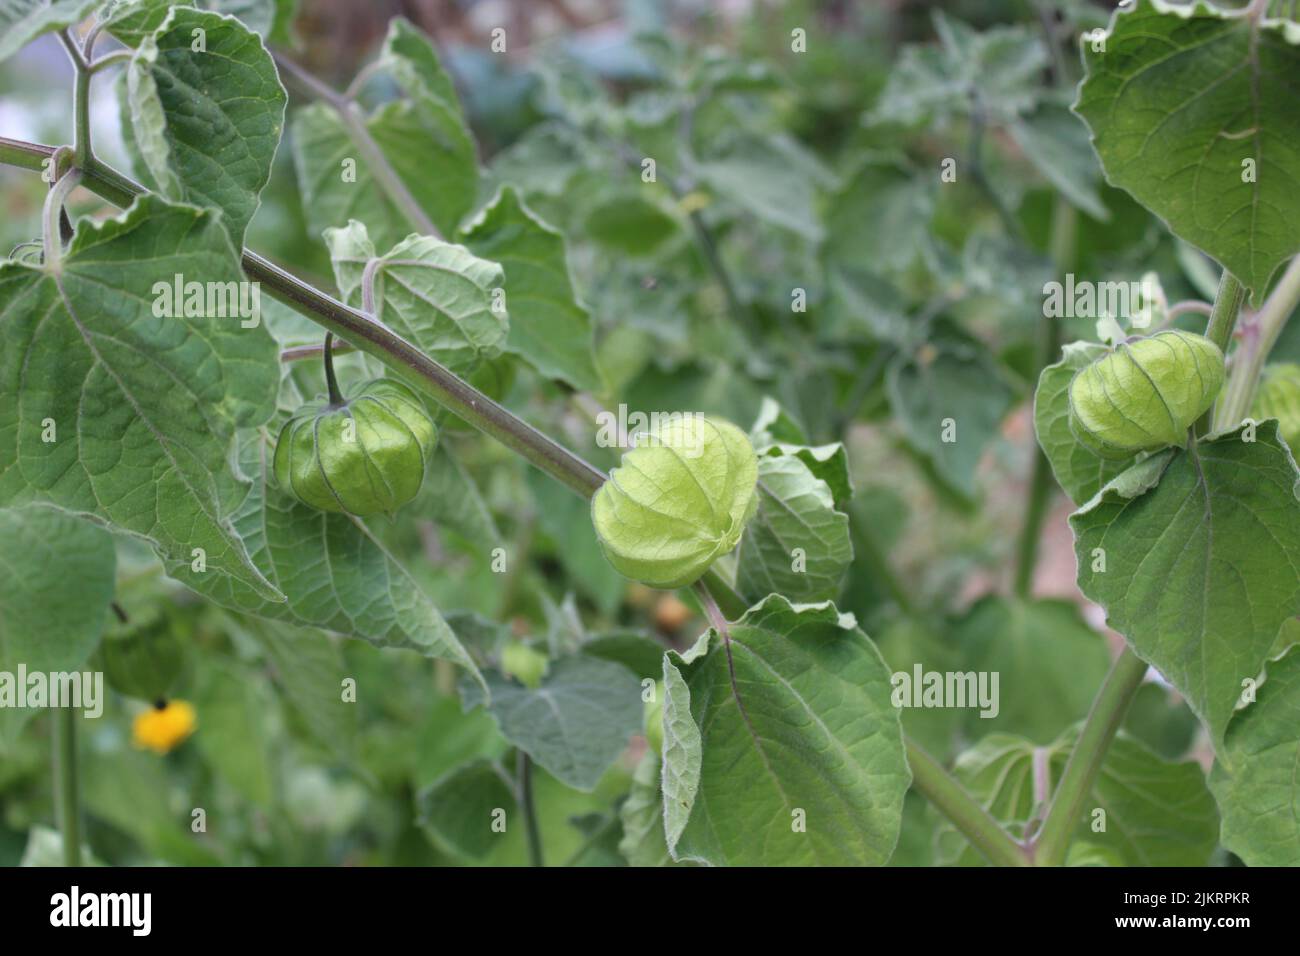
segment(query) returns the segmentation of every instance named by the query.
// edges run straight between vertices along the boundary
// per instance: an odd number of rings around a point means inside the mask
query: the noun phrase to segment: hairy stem
[[[77,165],[84,168],[92,157],[90,133],[90,108],[89,97],[92,72],[80,49],[73,39],[69,30],[65,29],[59,32],[59,37],[73,65],[75,73],[74,98],[74,149]]]
[[[47,271],[57,274],[61,266],[62,248],[64,239],[62,225],[65,201],[82,179],[81,171],[74,168],[63,174],[52,186],[45,198],[42,217],[44,266]]]
[[[1268,357],[1300,300],[1300,255],[1292,260],[1263,306],[1246,325],[1230,371],[1228,383],[1215,413],[1214,430],[1236,427],[1249,412],[1260,377]]]
[[[1226,356],[1232,339],[1233,333],[1245,294],[1245,288],[1225,269],[1222,274],[1219,286],[1207,325],[1205,336],[1215,343]],[[1211,407],[1194,426],[1195,434],[1199,436],[1210,430],[1215,410]]]
[[[906,751],[913,778],[913,785],[952,822],[977,850],[995,865],[1021,867],[1030,865],[1030,861],[1024,850],[987,811],[974,800],[960,783],[954,778],[931,756],[912,740],[905,737]]]
[[[1035,865],[1058,866],[1064,862],[1067,849],[1104,758],[1122,722],[1131,701],[1149,667],[1126,646],[1112,667],[1095,700],[1057,786],[1042,827],[1030,846]]]
[[[81,865],[81,836],[77,755],[76,710],[70,706],[54,710],[54,742],[53,765],[57,820],[62,838],[64,865],[75,867]]]

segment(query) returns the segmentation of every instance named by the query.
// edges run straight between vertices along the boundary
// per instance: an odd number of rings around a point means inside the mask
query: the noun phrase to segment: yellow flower
[[[196,726],[196,712],[192,705],[184,701],[160,701],[152,708],[137,715],[133,724],[133,743],[137,747],[151,750],[163,755],[173,749],[192,734]]]

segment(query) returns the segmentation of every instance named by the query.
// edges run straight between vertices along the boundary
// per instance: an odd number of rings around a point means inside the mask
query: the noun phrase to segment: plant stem
[[[1225,269],[1222,274],[1220,283],[1207,325],[1205,335],[1219,347],[1226,357],[1245,292],[1244,287]],[[1214,419],[1215,410],[1211,407],[1194,426],[1194,433],[1199,436],[1210,430]]]
[[[589,498],[605,482],[605,474],[477,390],[386,327],[302,281],[252,251],[245,249],[240,262],[247,277],[262,284],[274,297],[349,342],[354,347],[380,360],[386,367],[475,428],[491,436],[579,494]],[[107,200],[124,207],[146,191],[143,187],[95,158],[84,172],[83,185]],[[0,138],[0,163],[39,170],[43,160],[55,154],[53,147]]]
[[[1148,665],[1126,646],[1112,666],[1095,700],[1057,786],[1042,828],[1031,844],[1032,860],[1036,865],[1057,866],[1063,864],[1070,841],[1103,760],[1132,700],[1148,669]]]
[[[1235,354],[1227,385],[1215,414],[1213,428],[1217,431],[1239,425],[1249,412],[1260,377],[1268,357],[1300,300],[1300,256],[1293,258],[1269,297],[1243,330],[1242,340]]]
[[[92,157],[90,133],[90,111],[89,96],[92,71],[72,37],[69,30],[65,29],[58,34],[67,52],[75,70],[74,101],[74,149],[77,165],[84,169]]]
[[[1034,456],[1024,517],[1017,549],[1017,560],[1013,589],[1018,598],[1028,597],[1031,592],[1041,539],[1043,522],[1046,516],[1055,479],[1050,464],[1035,436],[1031,438]],[[1050,254],[1059,274],[1069,273],[1073,264],[1077,232],[1077,210],[1059,193],[1055,198],[1051,223]],[[1055,361],[1060,347],[1060,325],[1057,317],[1045,316],[1041,332],[1036,367],[1040,371]]]
[[[363,156],[380,187],[416,231],[422,234],[442,238],[441,233],[398,175],[369,131],[364,117],[356,103],[348,97],[335,91],[301,66],[278,51],[272,51],[272,55],[279,69],[293,79],[300,89],[321,100],[334,109],[354,143]]]
[[[906,752],[913,778],[913,785],[952,822],[977,850],[995,865],[1022,867],[1030,865],[1030,861],[1024,850],[1002,827],[939,763],[912,740],[905,737]]]
[[[67,171],[52,186],[46,196],[43,208],[43,244],[44,266],[46,271],[56,274],[60,271],[63,237],[61,225],[65,201],[81,180],[81,172],[75,168]]]
[[[1245,294],[1245,288],[1225,268],[1220,283],[1207,325],[1205,336],[1215,343],[1226,356],[1231,340],[1233,331]]]
[[[54,743],[53,764],[57,819],[62,838],[64,865],[74,867],[81,865],[80,809],[78,795],[78,780],[76,724],[77,712],[73,707],[57,708],[54,713]]]
[[[330,405],[339,408],[344,404],[338,385],[333,364],[333,333],[327,333],[323,347],[323,361]]]
[[[525,819],[528,850],[530,866],[537,867],[545,866],[539,825],[532,786],[531,759],[522,749],[518,749],[516,758],[517,798]]]

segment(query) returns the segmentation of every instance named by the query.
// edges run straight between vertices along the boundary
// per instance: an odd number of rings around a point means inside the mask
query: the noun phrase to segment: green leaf
[[[391,21],[378,61],[388,70],[414,106],[416,115],[427,132],[433,150],[418,157],[423,177],[437,180],[437,189],[428,193],[430,203],[426,209],[440,228],[449,235],[473,202],[478,180],[478,171],[475,145],[467,125],[451,78],[443,67],[430,40],[405,18],[395,17]]]
[[[232,17],[176,6],[156,31],[141,42],[126,71],[131,127],[140,156],[163,196],[220,210],[235,249],[242,250],[246,227],[258,208],[260,192],[267,182],[283,127],[286,96],[272,59],[258,36]],[[195,31],[201,31],[206,45],[202,52],[193,49]]]
[[[251,679],[247,672],[240,671],[216,655],[208,655],[201,670],[202,680],[196,696],[196,708],[201,729],[195,736],[196,743],[215,772],[245,798],[262,808],[269,809],[275,795],[276,776],[268,739],[269,719],[268,706],[269,690],[262,680]]]
[[[725,199],[767,223],[785,229],[813,243],[822,240],[824,230],[815,212],[816,194],[811,179],[789,175],[788,163],[761,141],[744,140],[735,143],[727,153],[695,164],[694,171],[700,182]]]
[[[85,514],[150,541],[168,559],[190,563],[202,548],[207,569],[234,576],[271,601],[283,598],[253,564],[228,518],[245,489],[233,476],[227,458],[236,426],[260,424],[273,413],[279,366],[275,343],[264,327],[243,328],[240,317],[190,316],[184,302],[172,303],[171,316],[154,315],[155,306],[169,303],[175,275],[229,292],[243,280],[238,261],[217,213],[144,195],[120,216],[97,223],[82,220],[56,274],[11,261],[0,266],[0,505],[34,501]]]
[[[1032,108],[1040,94],[1039,75],[1047,63],[1047,52],[1037,34],[1025,26],[996,27],[981,33],[937,10],[932,17],[941,44],[906,45],[868,119],[869,124],[897,123],[911,127],[939,123],[970,110],[972,102],[977,99],[991,119],[1003,122]]]
[[[1014,731],[1034,741],[1048,743],[1087,714],[1095,694],[1109,670],[1110,661],[1104,638],[1085,623],[1073,602],[1052,600],[1020,601],[991,596],[976,603],[956,626],[953,641],[963,649],[963,671],[998,675],[998,713],[984,718],[978,707],[965,711],[967,736],[973,740],[990,733]]]
[[[618,809],[623,832],[618,849],[632,867],[669,867],[677,865],[669,852],[665,839],[663,820],[663,801],[660,789],[660,755],[649,749],[637,765],[628,796]]]
[[[100,21],[106,24],[108,32],[129,47],[135,48],[165,20],[172,7],[179,6],[171,0],[112,0],[100,15]],[[281,22],[291,18],[294,0],[194,0],[183,5],[232,16],[269,41],[283,42],[287,37],[276,35]]]
[[[404,19],[392,19],[379,61],[406,94],[406,99],[386,103],[362,119],[368,131],[410,195],[444,235],[452,235],[473,204],[478,185],[478,170],[474,147],[449,80],[427,40]],[[379,184],[336,111],[323,103],[314,103],[296,112],[292,122],[294,157],[309,232],[317,234],[355,219],[364,222],[378,247],[387,248],[403,239],[415,228],[404,210],[396,206]]]
[[[582,655],[574,655],[555,662],[538,689],[528,689],[491,671],[486,678],[492,698],[488,708],[505,737],[563,783],[585,793],[593,790],[608,767],[624,750],[632,735],[639,732],[643,723],[639,681],[622,665]],[[462,681],[462,704],[467,711],[485,701],[478,686]]]
[[[343,697],[343,680],[350,675],[338,647],[327,634],[311,629],[265,625],[255,629],[254,634],[263,646],[274,669],[274,675],[286,698],[301,716],[307,730],[313,738],[339,756],[349,758],[353,753],[357,729],[357,707]]]
[[[1075,504],[1082,504],[1098,492],[1105,484],[1132,464],[1132,459],[1114,460],[1101,458],[1076,438],[1069,424],[1069,386],[1078,370],[1087,366],[1107,353],[1105,346],[1088,342],[1075,342],[1064,346],[1062,360],[1045,368],[1040,376],[1034,398],[1034,423],[1038,441],[1051,465],[1058,482]]]
[[[115,589],[116,554],[111,536],[101,528],[51,508],[0,509],[0,672],[16,677],[20,665],[29,673],[72,672],[81,670],[100,640]],[[10,704],[0,708],[0,751],[10,742],[35,711]]]
[[[1278,437],[1276,422],[1259,424],[1253,441],[1244,441],[1242,428],[1197,443],[1190,451],[1179,449],[1150,457],[1117,477],[1069,519],[1076,538],[1080,590],[1107,610],[1108,624],[1124,635],[1137,654],[1159,669],[1184,696],[1220,746],[1246,680],[1257,677],[1284,621],[1300,610],[1300,509],[1295,461]]]
[[[594,242],[604,247],[613,254],[639,258],[652,256],[669,241],[682,233],[677,220],[654,201],[639,193],[620,191],[599,199],[587,210],[582,227],[583,233]]]
[[[460,664],[478,678],[477,668],[432,601],[362,519],[346,514],[321,512],[300,503],[274,486],[271,467],[272,441],[264,429],[242,433],[238,448],[239,467],[252,478],[252,487],[232,517],[258,568],[284,592],[286,603],[269,603],[247,586],[227,576],[194,574],[187,562],[169,566],[169,574],[220,605],[275,620],[315,627],[364,640],[381,647],[403,647]]]
[[[1292,649],[1282,659],[1268,662],[1266,679],[1257,691],[1257,697],[1232,719],[1209,782],[1222,814],[1222,843],[1250,866],[1300,866],[1300,782],[1296,769],[1300,764],[1300,650]]]
[[[881,865],[889,859],[897,839],[910,775],[903,752],[898,710],[891,705],[888,667],[850,616],[840,615],[830,603],[797,606],[773,594],[731,626],[729,648],[713,629],[686,655],[669,652],[665,657],[664,782],[667,839],[675,857],[722,865]]]
[[[837,598],[845,572],[853,557],[848,515],[836,509],[830,485],[816,477],[801,459],[792,455],[764,456],[758,459],[758,509],[742,536],[737,567],[737,584],[742,594],[754,602],[772,593],[781,594],[797,602],[812,602]]]
[[[626,667],[640,679],[652,679],[658,681],[662,676],[663,644],[643,632],[630,630],[610,632],[593,636],[582,644],[580,649],[582,653],[605,660],[613,661]]]
[[[77,25],[101,0],[5,0],[0,6],[0,61],[5,60],[41,35]]]
[[[1217,814],[1201,768],[1195,761],[1168,762],[1122,733],[1111,743],[1074,836],[1076,843],[1086,841],[1089,848],[1083,855],[1071,854],[1071,865],[1079,865],[1085,857],[1095,862],[1097,855],[1132,866],[1206,866],[1217,842]],[[1019,838],[1036,809],[1035,760],[1039,760],[1048,793],[1058,784],[1078,731],[1072,728],[1050,745],[1039,749],[1026,740],[1004,734],[992,734],[959,758],[952,773],[975,799]],[[940,822],[936,840],[936,862],[940,865],[981,865],[985,862],[947,820]]]
[[[1290,106],[1295,100],[1294,77],[1300,69],[1300,25],[1217,9],[1201,2],[1183,5],[1154,0],[1140,0],[1134,8],[1113,16],[1102,52],[1083,44],[1086,73],[1074,108],[1088,124],[1109,182],[1126,190],[1165,221],[1176,235],[1206,251],[1261,298],[1276,267],[1300,249],[1300,114]]]
[[[934,213],[935,191],[933,175],[918,175],[895,156],[872,156],[865,158],[826,205],[827,236],[826,257],[842,276],[852,276],[865,269],[869,275],[888,275],[905,269],[915,261],[926,241],[926,234]]]
[[[352,219],[345,228],[324,230],[343,300],[354,306],[361,306],[363,273],[371,260],[379,258],[374,270],[375,318],[456,373],[473,369],[481,360],[498,355],[506,340],[508,323],[505,309],[495,310],[493,293],[504,285],[504,272],[498,264],[476,257],[464,247],[427,236],[411,235],[378,258],[364,224]]]
[[[444,440],[427,467],[423,485],[413,508],[416,513],[429,516],[442,528],[453,530],[485,554],[500,543],[502,538],[490,511],[477,486],[459,458]]]
[[[506,305],[514,312],[505,346],[550,378],[562,380],[581,390],[603,391],[603,381],[595,363],[592,321],[586,309],[579,301],[571,279],[563,236],[532,213],[512,187],[503,187],[462,233],[463,242],[478,256],[500,263],[505,271]]]
[[[410,783],[418,790],[423,790],[470,762],[479,759],[499,760],[505,757],[509,747],[490,715],[483,709],[464,714],[458,696],[450,695],[433,697],[418,737],[417,753]]]
[[[445,846],[458,855],[472,859],[483,859],[501,842],[502,832],[493,831],[497,811],[505,811],[505,825],[508,831],[511,826],[523,827],[526,823],[518,812],[512,782],[494,761],[481,760],[456,769],[434,783],[418,797],[419,822],[438,844]]]
[[[1065,108],[1043,103],[1034,113],[1012,122],[1007,128],[1012,138],[1032,164],[1073,205],[1099,221],[1108,222],[1111,214],[1102,201],[1098,189],[1100,170],[1094,154],[1090,151],[1086,127]]]
[[[976,496],[976,469],[987,445],[997,436],[1001,421],[1011,404],[1012,394],[984,349],[960,344],[925,348],[915,357],[899,356],[890,366],[888,377],[889,399],[909,444],[932,464],[940,480],[969,500]]]

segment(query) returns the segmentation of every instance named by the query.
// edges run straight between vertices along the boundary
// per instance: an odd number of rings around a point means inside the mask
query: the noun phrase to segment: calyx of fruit
[[[1225,381],[1224,355],[1213,342],[1202,336],[1181,331],[1167,331],[1122,345],[1077,372],[1069,387],[1069,423],[1076,438],[1101,457],[1115,459],[1186,442],[1188,429],[1214,402]]]
[[[329,400],[304,405],[283,426],[276,445],[273,468],[279,486],[306,505],[327,512],[343,512],[359,516],[392,512],[414,498],[422,485],[426,465],[436,445],[437,429],[414,392],[398,382],[380,378],[363,384],[351,398],[344,399],[338,389],[332,367],[331,340],[327,337],[325,355]]]
[[[1255,420],[1278,419],[1281,436],[1295,455],[1300,455],[1300,363],[1274,363],[1265,368],[1249,417]]]
[[[757,458],[748,437],[734,424],[696,414],[669,417],[660,427],[642,434],[592,500],[593,523],[606,558],[623,576],[657,588],[683,587],[699,579],[716,559],[737,546],[745,525],[757,507]]]

